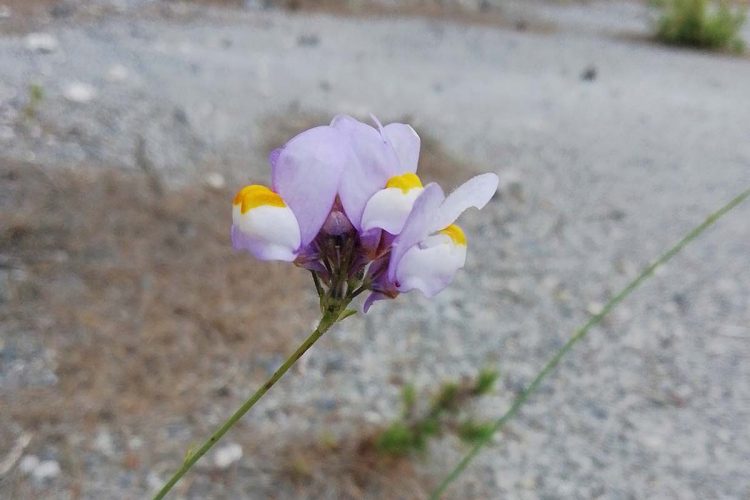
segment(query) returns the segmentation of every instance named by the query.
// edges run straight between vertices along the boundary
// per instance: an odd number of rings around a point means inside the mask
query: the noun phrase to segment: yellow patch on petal
[[[240,212],[243,214],[254,208],[261,206],[287,207],[281,196],[264,186],[260,185],[250,185],[244,187],[238,192],[233,201],[233,205],[241,205]]]
[[[423,186],[419,177],[413,173],[406,173],[392,177],[387,181],[386,186],[388,188],[397,188],[401,189],[403,193],[406,193],[412,189],[417,188],[422,188]]]
[[[444,234],[450,237],[455,244],[460,245],[467,246],[467,240],[465,234],[461,228],[454,224],[452,224],[438,232],[441,234]]]

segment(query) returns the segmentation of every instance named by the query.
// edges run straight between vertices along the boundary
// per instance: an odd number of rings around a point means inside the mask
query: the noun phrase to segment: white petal
[[[448,196],[441,205],[431,231],[436,231],[440,230],[455,222],[462,213],[468,208],[473,207],[480,209],[485,206],[496,192],[499,180],[497,175],[493,173],[489,173],[476,176],[459,187]]]
[[[421,243],[414,246],[406,252],[400,261],[396,273],[398,291],[405,292],[415,289],[422,291],[425,296],[432,297],[449,285],[458,270],[464,266],[466,257],[466,245],[455,244],[449,236],[441,234],[428,237]]]
[[[372,196],[368,202],[363,213],[361,225],[363,231],[375,228],[380,228],[390,233],[395,235],[400,233],[417,197],[421,194],[424,188],[411,188],[405,194],[401,188],[387,188],[379,191]]]
[[[289,207],[279,207],[266,205],[253,208],[241,215],[239,205],[234,205],[233,210],[233,243],[235,248],[247,250],[257,258],[263,260],[272,260],[293,261],[300,246],[300,230],[297,220]]]

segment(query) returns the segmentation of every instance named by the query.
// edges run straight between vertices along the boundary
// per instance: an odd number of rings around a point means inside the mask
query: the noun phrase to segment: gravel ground
[[[638,5],[607,2],[583,6],[514,6],[511,15],[531,20],[526,31],[422,19],[342,17],[250,9],[239,11],[146,2],[121,2],[87,15],[60,16],[35,27],[51,37],[41,41],[19,33],[0,38],[0,160],[39,164],[51,172],[78,167],[148,169],[172,190],[220,176],[229,187],[268,176],[264,161],[271,124],[300,117],[374,112],[386,120],[407,116],[418,130],[435,138],[457,158],[502,176],[501,194],[481,213],[468,213],[463,224],[471,241],[467,268],[450,288],[430,302],[415,294],[377,305],[365,319],[351,319],[321,340],[292,375],[281,383],[229,438],[245,447],[245,457],[227,468],[204,465],[179,491],[190,498],[378,497],[383,487],[371,482],[353,492],[330,485],[302,488],[272,462],[281,449],[314,446],[326,432],[350,440],[360,425],[379,426],[398,415],[399,379],[428,390],[437,381],[496,364],[504,375],[501,389],[480,408],[485,416],[499,415],[571,332],[663,249],[750,183],[750,64],[748,59],[659,47],[642,40],[647,13]],[[550,380],[450,491],[450,498],[748,498],[750,494],[750,205],[736,210],[645,285],[569,356]],[[199,439],[258,382],[257,366],[243,366],[230,396],[185,419],[147,421],[162,440],[143,442],[144,429],[109,428],[96,422],[78,443],[56,437],[36,439],[0,484],[0,497],[131,498],[146,496],[176,466],[175,454]],[[54,357],[45,353],[46,337],[19,330],[4,299],[0,338],[0,393],[9,398],[25,388],[57,384]],[[418,497],[458,460],[464,448],[445,438],[413,464],[417,485],[404,481],[403,497]],[[1,415],[5,443],[18,442],[25,431],[44,435],[44,421],[32,429]],[[85,454],[78,481],[72,483],[64,456]],[[128,468],[126,451],[147,448],[152,462]],[[13,273],[0,265],[0,299]],[[32,84],[44,91],[40,102],[30,100]]]

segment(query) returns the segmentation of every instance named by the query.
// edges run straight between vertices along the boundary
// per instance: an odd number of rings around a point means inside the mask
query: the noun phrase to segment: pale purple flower
[[[417,288],[430,298],[449,284],[466,259],[466,236],[454,222],[469,207],[483,208],[496,191],[498,180],[496,174],[485,174],[472,178],[446,198],[437,183],[424,187],[416,173],[420,147],[420,138],[408,124],[393,123],[383,126],[375,119],[376,128],[344,115],[333,118],[331,125],[313,128],[298,135],[281,148],[271,152],[272,189],[257,185],[247,186],[236,195],[233,206],[232,240],[234,248],[248,251],[259,259],[291,261],[313,272],[321,299],[351,299],[365,290],[372,291],[364,305],[366,311],[374,300],[393,297]]]

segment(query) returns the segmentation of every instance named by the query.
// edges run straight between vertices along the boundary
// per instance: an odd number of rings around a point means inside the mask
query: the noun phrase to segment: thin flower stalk
[[[250,410],[288,371],[335,323],[344,319],[348,316],[346,307],[351,300],[350,296],[338,301],[329,300],[318,325],[302,344],[283,363],[264,384],[233,413],[198,449],[189,451],[182,465],[154,497],[154,500],[162,499],[189,470],[204,455]]]
[[[247,252],[258,259],[290,262],[311,272],[321,311],[321,322],[308,338],[256,392],[196,451],[188,453],[182,465],[154,498],[162,499],[199,459],[254,406],[307,350],[332,326],[358,312],[348,307],[353,300],[369,291],[359,310],[366,313],[375,301],[396,298],[399,294],[418,290],[430,298],[445,289],[465,263],[467,252],[467,236],[455,222],[463,212],[471,207],[482,209],[497,191],[498,177],[494,173],[478,174],[447,196],[435,182],[424,186],[416,172],[420,149],[420,138],[410,125],[398,123],[383,125],[373,117],[374,127],[342,114],[334,118],[330,125],[316,127],[301,133],[270,154],[271,186],[252,184],[241,188],[232,202],[231,240],[234,249]]]

